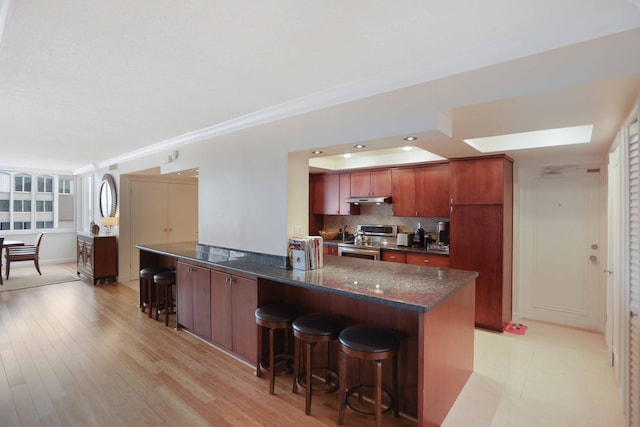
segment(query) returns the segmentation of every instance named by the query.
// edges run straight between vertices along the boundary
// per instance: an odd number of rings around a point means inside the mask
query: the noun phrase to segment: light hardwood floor
[[[313,395],[312,416],[304,416],[304,394],[291,394],[291,376],[278,377],[275,396],[269,396],[267,380],[256,377],[253,369],[184,332],[165,327],[164,322],[152,320],[136,309],[137,293],[135,287],[116,284],[94,286],[84,281],[0,293],[0,426],[131,426],[135,425],[294,426],[335,426],[337,413],[336,395]],[[604,362],[602,336],[531,322],[525,337],[476,331],[475,371],[443,426],[458,427],[566,425],[623,426],[610,368]],[[346,413],[345,426],[373,426],[373,420]],[[383,423],[390,426],[416,425],[411,420],[386,418]]]

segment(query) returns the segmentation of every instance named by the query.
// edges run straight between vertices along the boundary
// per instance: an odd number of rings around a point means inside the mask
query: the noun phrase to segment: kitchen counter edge
[[[324,255],[324,267],[316,270],[301,270],[289,269],[257,262],[251,256],[242,256],[240,251],[234,251],[232,256],[210,256],[206,259],[198,254],[197,243],[135,245],[138,249],[165,256],[174,257],[180,260],[197,262],[212,267],[249,275],[259,278],[322,291],[344,295],[414,311],[426,312],[434,308],[467,284],[478,277],[478,272],[392,263],[384,263],[361,259]]]

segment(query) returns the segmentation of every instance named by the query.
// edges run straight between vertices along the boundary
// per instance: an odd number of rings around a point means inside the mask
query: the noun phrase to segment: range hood
[[[345,199],[345,203],[356,204],[377,204],[379,205],[385,203],[391,203],[391,196],[381,196],[377,197],[353,197]]]

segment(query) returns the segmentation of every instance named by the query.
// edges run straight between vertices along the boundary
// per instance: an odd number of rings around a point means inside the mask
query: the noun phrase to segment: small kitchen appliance
[[[418,247],[424,247],[425,245],[425,232],[423,228],[422,229],[421,224],[422,223],[418,222],[416,231],[414,232],[413,239],[413,245],[411,246]]]
[[[437,222],[437,231],[439,236],[438,240],[439,244],[444,245],[449,245],[450,241],[449,237],[449,222],[444,221],[441,221]]]
[[[397,236],[397,246],[401,246],[408,247],[412,245],[413,241],[414,233],[398,233]]]

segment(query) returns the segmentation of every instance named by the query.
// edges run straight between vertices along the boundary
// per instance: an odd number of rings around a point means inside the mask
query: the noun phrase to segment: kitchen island
[[[436,426],[441,424],[473,370],[475,272],[370,261],[345,257],[326,256],[322,269],[303,271],[282,268],[268,256],[210,247],[193,243],[139,246],[141,268],[152,265],[176,266],[177,270],[178,306],[178,323],[191,332],[252,364],[257,360],[257,331],[253,312],[257,306],[277,301],[295,304],[307,311],[331,312],[343,316],[348,323],[372,323],[393,328],[403,337],[399,357],[400,408],[402,413],[417,420],[419,426]],[[189,275],[195,270],[200,278],[198,285]],[[389,383],[388,371],[382,382]],[[196,289],[206,292],[196,297]],[[208,307],[196,309],[204,301]]]

